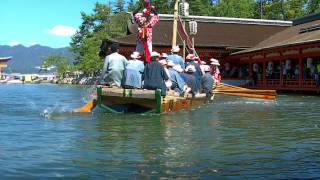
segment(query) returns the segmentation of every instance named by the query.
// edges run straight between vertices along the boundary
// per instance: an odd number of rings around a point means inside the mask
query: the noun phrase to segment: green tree
[[[213,14],[211,14],[215,16],[230,17],[247,18],[251,18],[255,17],[255,8],[256,2],[253,0],[221,0],[220,2],[214,5],[213,10]]]
[[[115,15],[117,13],[124,12],[125,8],[124,10],[125,1],[123,0],[116,0],[116,2],[114,11]]]
[[[266,0],[268,1],[263,1],[262,6],[263,13],[262,17],[266,19],[289,20],[291,20],[295,18],[300,17],[306,14],[305,9],[306,4],[306,0]]]
[[[129,0],[128,3],[127,11],[130,12],[132,12],[137,8],[133,0]]]
[[[190,15],[199,15],[206,16],[212,14],[210,13],[212,9],[212,7],[210,1],[206,0],[190,0],[188,1],[189,5],[189,9]]]
[[[58,69],[57,70],[58,75],[62,75],[64,73],[68,71],[74,71],[75,69],[74,65],[70,63],[67,59],[68,59],[68,57],[63,55],[49,55],[45,57],[40,58],[42,59],[42,63],[41,67],[45,68],[49,68],[50,66],[54,66]]]
[[[287,19],[291,20],[296,18],[299,17],[304,16],[306,13],[305,6],[307,2],[306,0],[292,0],[288,1],[288,8],[286,12],[286,15]]]
[[[320,0],[308,0],[307,4],[307,8],[305,9],[307,9],[307,13],[312,14],[310,13],[315,13],[320,12]]]
[[[152,5],[155,6],[157,12],[159,13],[166,14],[173,13],[174,3],[174,1],[172,0],[154,0]]]
[[[98,3],[96,3],[92,14],[81,13],[82,19],[82,23],[79,28],[77,32],[72,38],[70,45],[70,50],[74,53],[75,63],[76,68],[83,71],[87,74],[95,73],[101,70],[103,64],[103,60],[99,55],[100,47],[102,40],[106,39],[110,37],[118,36],[122,36],[126,34],[127,26],[127,22],[129,18],[126,13],[111,14],[111,8],[109,5]]]

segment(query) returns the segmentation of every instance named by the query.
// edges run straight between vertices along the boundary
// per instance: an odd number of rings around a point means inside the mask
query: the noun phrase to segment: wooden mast
[[[176,46],[177,32],[177,27],[178,11],[178,4],[179,0],[177,0],[175,1],[174,10],[174,16],[173,25],[173,29],[172,44],[172,48]]]

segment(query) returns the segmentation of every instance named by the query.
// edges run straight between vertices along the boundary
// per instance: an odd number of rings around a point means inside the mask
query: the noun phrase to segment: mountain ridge
[[[53,48],[46,46],[45,46],[37,44],[27,47],[22,45],[11,46],[5,45],[0,45],[0,57],[6,57],[11,56],[12,58],[8,63],[8,67],[4,69],[5,72],[10,73],[34,73],[39,72],[37,71],[39,70],[34,67],[39,66],[43,63],[42,62],[41,58],[50,55],[71,55],[71,53],[68,49],[67,47],[59,48]]]

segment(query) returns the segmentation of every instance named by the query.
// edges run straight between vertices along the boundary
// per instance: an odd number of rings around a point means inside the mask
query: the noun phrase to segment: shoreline
[[[67,84],[84,85],[92,85],[96,84],[96,81],[100,78],[98,77],[88,77],[76,78],[69,77],[65,78],[62,78],[56,79],[51,82],[54,84]]]

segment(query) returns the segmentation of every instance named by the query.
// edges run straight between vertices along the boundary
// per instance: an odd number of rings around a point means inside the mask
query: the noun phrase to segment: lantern
[[[196,35],[197,33],[197,22],[193,20],[189,21],[189,27],[190,35]]]
[[[179,2],[179,13],[181,16],[185,16],[185,17],[189,16],[189,3],[188,3],[184,1],[183,0],[180,4]]]

